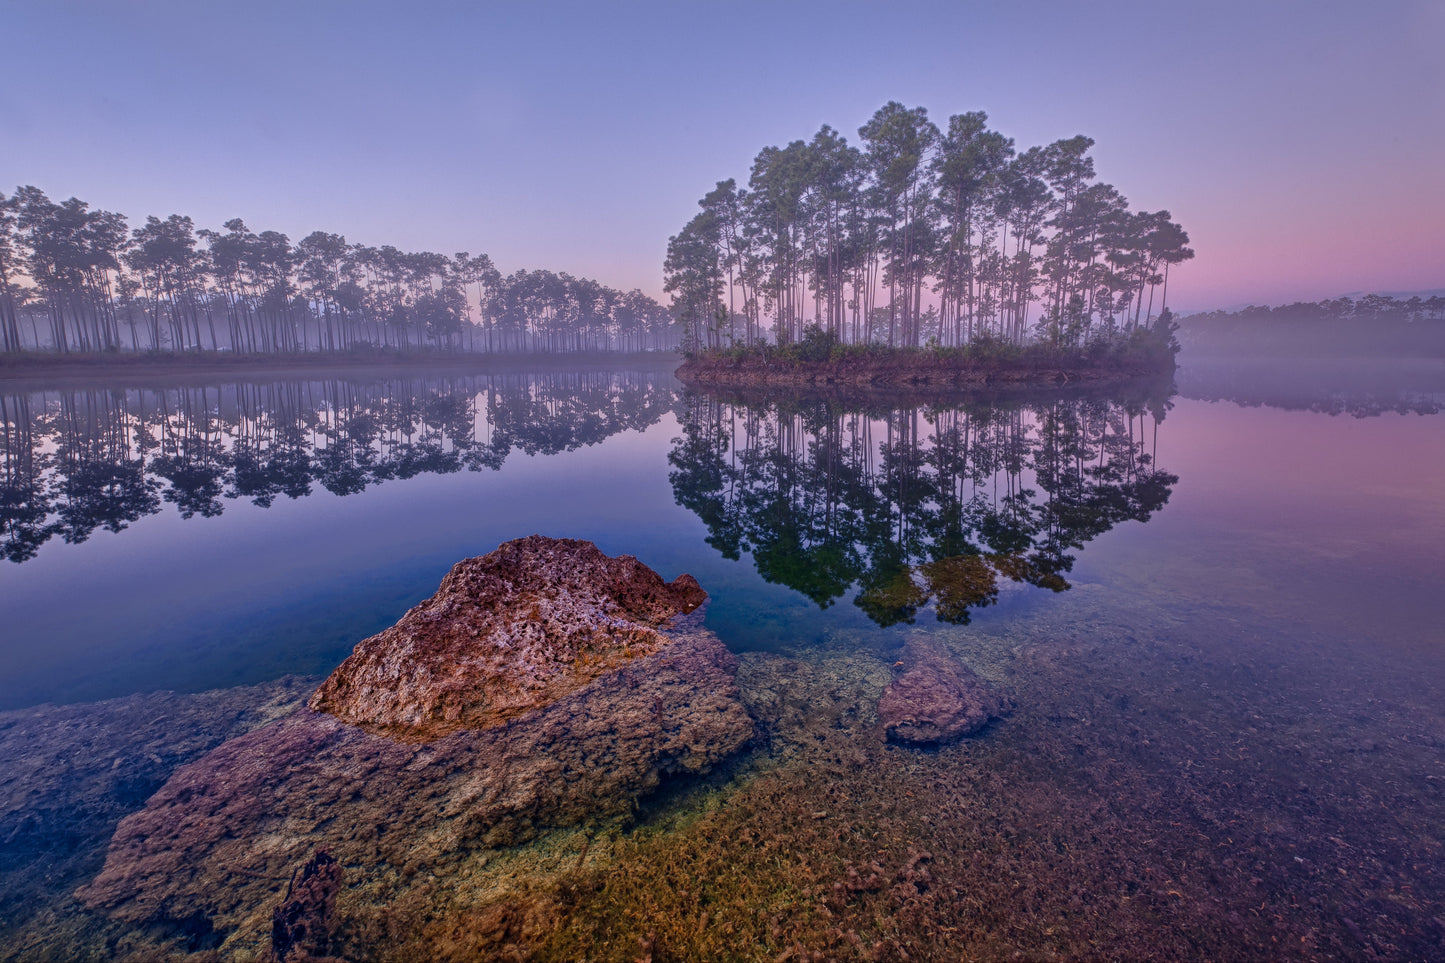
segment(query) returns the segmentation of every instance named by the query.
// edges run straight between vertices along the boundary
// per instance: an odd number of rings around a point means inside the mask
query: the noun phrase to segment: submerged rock
[[[93,876],[121,819],[137,810],[179,768],[234,737],[277,720],[303,704],[320,679],[288,677],[257,685],[195,693],[151,692],[86,704],[44,705],[0,712],[0,865],[0,960],[80,957],[87,956],[57,936],[56,913],[63,914],[71,889]]]
[[[748,741],[753,725],[738,696],[735,659],[696,615],[666,620],[701,603],[706,594],[687,575],[669,584],[631,557],[609,559],[589,543],[533,536],[453,567],[436,596],[409,612],[396,626],[364,642],[318,691],[310,706],[228,743],[179,770],[145,805],[118,826],[102,872],[78,893],[89,905],[128,922],[164,924],[206,914],[217,932],[255,942],[264,936],[283,884],[315,848],[324,847],[343,865],[410,872],[442,864],[468,850],[514,844],[548,828],[619,815],[668,775],[704,772]]]
[[[939,646],[914,639],[907,643],[904,660],[907,669],[883,692],[878,705],[879,715],[889,739],[907,744],[924,745],[945,743],[978,732],[992,719],[1012,709],[1011,700]]]
[[[342,883],[342,869],[325,849],[319,849],[312,858],[294,874],[288,886],[285,900],[273,911],[270,963],[316,963],[330,956],[335,927],[334,915],[336,896]]]

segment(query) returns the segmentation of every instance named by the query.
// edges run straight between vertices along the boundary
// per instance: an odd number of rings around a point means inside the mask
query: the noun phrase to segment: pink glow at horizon
[[[1184,310],[1205,310],[1247,304],[1281,304],[1299,301],[1315,301],[1349,294],[1435,290],[1445,286],[1441,235],[1438,226],[1426,223],[1412,225],[1365,223],[1350,232],[1312,232],[1301,243],[1298,229],[1267,231],[1233,237],[1232,246],[1210,245],[1208,227],[1191,231],[1193,248],[1205,252],[1170,276],[1170,304]]]
[[[1306,167],[1274,178],[1269,189],[1176,205],[1176,216],[1183,218],[1198,256],[1171,277],[1170,301],[1184,309],[1206,309],[1247,303],[1270,304],[1317,300],[1358,292],[1412,291],[1445,288],[1445,225],[1441,201],[1445,196],[1445,166],[1433,164],[1394,169],[1387,180],[1351,194],[1339,192],[1334,170]],[[1375,176],[1370,171],[1353,171],[1359,177]]]

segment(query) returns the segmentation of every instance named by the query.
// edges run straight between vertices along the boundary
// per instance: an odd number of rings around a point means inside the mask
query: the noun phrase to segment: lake
[[[704,621],[738,657],[739,687],[759,734],[741,756],[707,778],[665,786],[619,823],[555,831],[418,876],[348,866],[338,939],[346,957],[476,958],[504,945],[519,959],[1078,957],[1406,959],[1445,955],[1445,595],[1445,424],[1440,363],[1410,365],[1401,384],[1376,372],[1358,389],[1334,372],[1290,375],[1185,362],[1173,384],[995,394],[689,393],[664,368],[177,384],[0,389],[0,891],[0,959],[248,956],[257,935],[129,927],[83,907],[70,893],[100,870],[112,831],[182,764],[294,706],[363,639],[430,595],[453,563],[531,533],[592,540],[607,554],[632,554],[667,578],[690,572],[710,594]],[[1009,693],[1014,709],[979,735],[929,751],[885,742],[875,706],[908,645],[924,639]]]

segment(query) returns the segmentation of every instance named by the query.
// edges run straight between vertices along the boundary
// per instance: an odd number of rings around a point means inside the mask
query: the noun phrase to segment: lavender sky
[[[0,0],[0,191],[28,183],[141,219],[179,212],[213,228],[232,216],[297,238],[321,228],[363,243],[490,254],[502,271],[544,266],[659,295],[665,242],[695,211],[696,199],[727,176],[743,181],[759,148],[810,136],[825,122],[850,136],[888,99],[926,108],[941,126],[952,113],[981,109],[1023,148],[1084,132],[1095,139],[1096,169],[1139,209],[1168,208],[1190,233],[1199,257],[1171,277],[1171,305],[1185,310],[1445,287],[1445,1],[1398,2],[1104,3],[647,3],[89,2]]]

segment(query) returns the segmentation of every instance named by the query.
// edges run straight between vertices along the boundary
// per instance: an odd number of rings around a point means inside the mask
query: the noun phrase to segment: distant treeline
[[[500,274],[486,254],[416,252],[348,243],[343,236],[316,231],[295,243],[278,231],[253,232],[240,218],[227,221],[220,230],[196,229],[190,216],[147,217],[144,226],[129,229],[124,215],[96,209],[76,198],[56,203],[37,187],[26,186],[0,198],[0,351],[35,349],[62,352],[229,350],[250,353],[344,351],[368,345],[382,348],[487,351],[655,350],[676,348],[680,330],[667,309],[638,290],[623,293],[590,279],[542,270]]]
[[[1178,321],[1177,338],[1186,353],[1290,355],[1445,355],[1445,296],[1399,298],[1370,294],[1357,300],[1346,297],[1315,302],[1298,302],[1278,307],[1250,306],[1234,311],[1216,311],[1183,316]]]
[[[812,139],[760,151],[745,189],[726,179],[698,202],[702,209],[669,243],[664,273],[675,311],[686,326],[688,347],[758,342],[771,330],[780,345],[799,340],[810,323],[844,343],[881,342],[892,346],[963,345],[981,337],[1019,343],[1034,337],[1065,347],[1109,340],[1144,325],[1164,307],[1170,268],[1192,257],[1187,234],[1165,210],[1132,212],[1117,188],[1096,181],[1090,138],[1079,136],[1019,152],[1011,139],[991,129],[983,111],[952,116],[943,130],[929,120],[925,109],[889,102],[859,129],[860,148],[825,124]]]
[[[1445,320],[1445,297],[1436,295],[1426,299],[1416,295],[1404,300],[1384,295],[1368,295],[1357,300],[1345,297],[1314,302],[1298,302],[1276,307],[1250,305],[1233,312],[1216,311],[1185,315],[1181,322],[1193,325],[1244,323],[1248,324],[1287,321],[1355,320],[1363,322]]]

